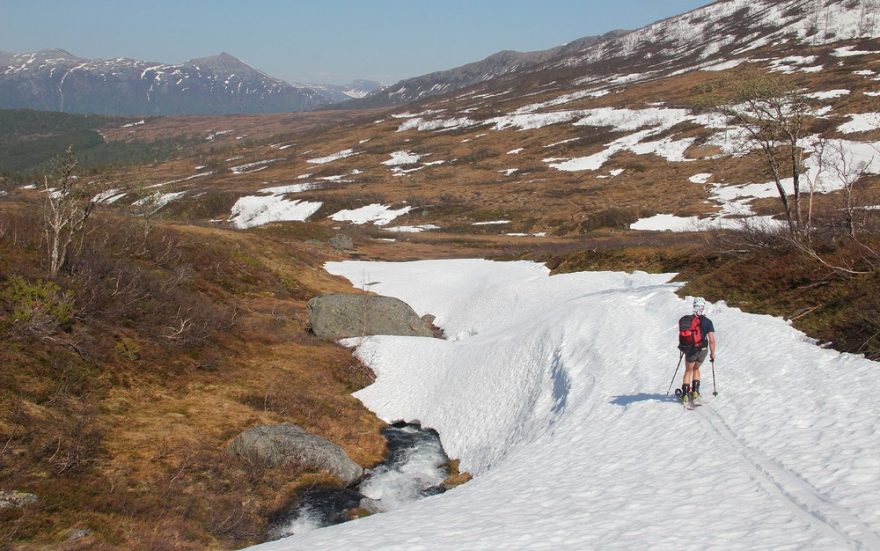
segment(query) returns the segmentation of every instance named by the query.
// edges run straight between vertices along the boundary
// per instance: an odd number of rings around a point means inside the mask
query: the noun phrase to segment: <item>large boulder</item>
[[[373,335],[434,336],[430,325],[420,318],[409,305],[397,298],[363,294],[332,294],[315,297],[308,302],[309,319],[313,331],[318,337],[335,339]]]
[[[359,479],[363,473],[363,469],[349,457],[341,447],[322,437],[309,433],[297,425],[286,423],[282,424],[255,426],[243,432],[230,443],[228,450],[233,455],[245,458],[250,461],[272,467],[299,466],[327,471],[344,481],[347,485]]]

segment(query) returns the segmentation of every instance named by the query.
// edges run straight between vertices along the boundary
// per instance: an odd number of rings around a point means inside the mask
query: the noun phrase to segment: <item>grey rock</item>
[[[20,508],[34,504],[38,501],[38,497],[34,494],[13,490],[8,491],[0,491],[0,510],[10,508]]]
[[[381,507],[380,501],[372,498],[365,497],[360,500],[359,507],[363,509],[372,514],[380,513],[385,510]]]
[[[84,538],[89,536],[93,534],[93,530],[86,528],[81,528],[77,529],[70,529],[68,532],[68,541],[76,540]]]
[[[309,433],[297,425],[286,423],[273,425],[261,425],[250,428],[239,435],[230,444],[228,450],[230,454],[270,467],[299,466],[327,471],[341,479],[348,485],[360,478],[364,470],[351,459],[341,447],[322,437]]]
[[[396,298],[362,294],[332,294],[312,298],[308,304],[309,319],[313,332],[319,337],[333,339],[374,335],[392,335],[433,337],[431,326],[424,321],[404,302]]]
[[[337,234],[330,238],[329,243],[337,250],[351,250],[354,245],[353,239],[351,237],[344,234]]]

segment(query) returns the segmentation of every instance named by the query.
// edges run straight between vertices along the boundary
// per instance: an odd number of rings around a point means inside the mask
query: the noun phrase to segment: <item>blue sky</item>
[[[170,64],[227,51],[266,73],[292,82],[343,83],[360,77],[388,83],[476,61],[501,50],[531,51],[551,48],[578,38],[621,28],[634,29],[706,4],[711,0],[290,0],[212,1],[178,0],[0,0],[0,51],[23,52],[60,47],[84,58],[127,57]]]

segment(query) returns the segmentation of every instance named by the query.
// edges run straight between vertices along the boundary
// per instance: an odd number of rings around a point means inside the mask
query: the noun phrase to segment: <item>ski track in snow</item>
[[[677,297],[670,274],[592,272],[549,276],[547,268],[530,262],[458,261],[328,263],[327,271],[350,278],[355,288],[374,281],[373,291],[408,301],[418,314],[433,313],[449,340],[385,336],[352,341],[360,358],[377,372],[377,382],[354,395],[385,420],[418,419],[439,431],[448,453],[476,476],[469,484],[394,511],[264,545],[266,550],[352,548],[387,549],[779,549],[880,549],[880,436],[876,432],[877,363],[822,348],[779,318],[745,313],[719,302],[707,310],[719,331],[717,398],[711,396],[713,379],[707,364],[702,371],[705,406],[689,413],[664,395],[678,355],[674,347],[677,316],[687,312],[689,303]],[[683,532],[695,532],[694,539],[682,539]]]
[[[786,468],[776,460],[745,444],[731,429],[720,415],[710,406],[704,406],[697,409],[698,415],[704,426],[714,435],[713,441],[727,446],[731,452],[741,455],[747,468],[753,472],[753,477],[768,493],[777,495],[782,502],[792,511],[802,515],[815,526],[830,536],[837,539],[839,544],[852,549],[880,549],[880,536],[846,509],[831,501],[803,478]]]

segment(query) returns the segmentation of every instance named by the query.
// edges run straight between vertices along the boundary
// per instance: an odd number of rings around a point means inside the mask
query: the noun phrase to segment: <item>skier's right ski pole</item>
[[[683,351],[680,354],[680,358],[673,376],[666,394],[667,398],[668,396],[670,391],[673,383],[677,374],[677,372],[679,368],[684,354]],[[713,372],[713,378],[714,376],[714,370]]]
[[[716,386],[715,372],[714,367],[714,358],[712,358],[711,361],[713,380],[713,396],[717,396],[718,394]]]

